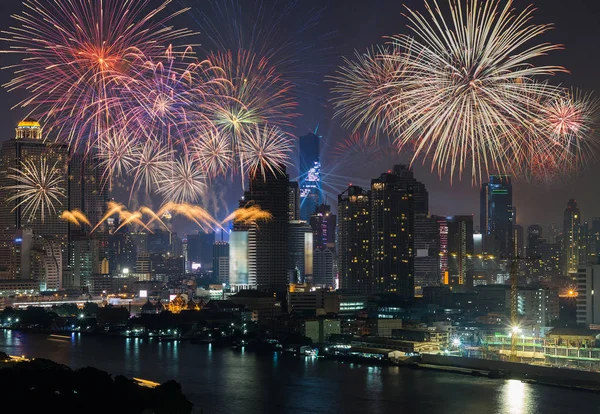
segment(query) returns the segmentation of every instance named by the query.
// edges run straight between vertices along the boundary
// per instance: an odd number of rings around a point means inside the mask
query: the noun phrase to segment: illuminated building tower
[[[289,182],[288,195],[288,220],[300,220],[300,194],[299,185],[297,181]]]
[[[230,269],[229,265],[230,257],[230,246],[228,242],[222,241],[216,241],[213,245],[213,276],[219,283],[224,284],[229,284],[229,275]]]
[[[320,145],[321,137],[312,132],[299,138],[299,161],[298,165],[299,171],[300,201],[300,219],[308,221],[310,216],[315,210],[321,199],[321,182]]]
[[[97,158],[92,154],[88,155],[82,154],[73,154],[69,160],[68,209],[72,211],[76,209],[84,213],[91,223],[98,223],[105,213],[109,199],[108,187],[104,181],[106,171]],[[84,280],[74,274],[75,260],[79,260],[74,253],[74,243],[91,238],[96,241],[94,245],[98,248],[97,259],[112,258],[109,262],[111,266],[116,266],[112,270],[116,270],[117,263],[114,259],[114,255],[110,250],[112,245],[109,241],[109,223],[105,222],[97,228],[91,236],[88,235],[90,229],[68,222],[68,256],[63,257],[63,266],[64,270],[63,285],[69,288],[82,286],[77,282]],[[92,263],[92,267],[98,266],[96,263]]]
[[[1,152],[0,163],[0,237],[4,242],[14,240],[17,230],[28,229],[32,230],[34,236],[41,236],[58,244],[63,251],[63,255],[67,258],[68,224],[59,218],[60,214],[68,208],[68,194],[67,163],[69,156],[69,151],[67,145],[59,144],[43,138],[42,129],[39,123],[32,119],[25,119],[17,125],[15,138],[3,142]],[[39,167],[44,159],[47,166],[54,169],[64,180],[59,184],[62,188],[62,193],[55,202],[57,209],[56,214],[46,212],[43,223],[40,214],[36,214],[31,218],[23,213],[25,206],[20,204],[21,200],[17,199],[11,201],[7,200],[17,194],[17,190],[9,188],[18,184],[16,180],[10,178],[9,175],[18,175],[23,174],[22,162],[32,162]],[[30,275],[22,274],[18,276],[29,279]]]
[[[574,277],[577,272],[579,263],[580,222],[580,214],[576,200],[570,199],[567,204],[564,214],[563,229],[563,234],[564,238],[563,242],[564,274]]]
[[[473,264],[474,245],[473,240],[473,216],[467,215],[461,216],[448,217],[448,245],[449,259],[448,257],[449,268],[450,284],[456,284],[461,285],[466,284]]]
[[[203,271],[212,269],[213,245],[215,242],[215,232],[207,233],[203,231],[200,231],[196,234],[191,234],[187,236],[188,244],[188,261],[195,264],[193,266],[195,270],[199,269]]]
[[[26,119],[18,124],[16,131],[16,138],[3,142],[0,163],[0,219],[0,230],[14,236],[16,229],[28,228],[32,229],[34,234],[46,237],[55,237],[61,244],[66,243],[67,235],[67,223],[59,218],[62,211],[68,208],[67,199],[68,190],[67,169],[67,162],[69,154],[67,145],[57,144],[43,139],[41,126],[36,120]],[[22,162],[33,161],[38,167],[43,159],[49,167],[59,169],[59,174],[65,178],[62,184],[63,195],[58,196],[57,205],[57,214],[46,214],[43,224],[39,214],[30,219],[28,215],[23,214],[23,206],[18,206],[20,199],[10,201],[6,200],[17,193],[15,189],[6,189],[19,183],[6,175],[17,175],[22,174]]]
[[[312,229],[314,246],[313,267],[313,285],[317,285],[323,287],[330,287],[334,286],[336,258],[335,232],[337,220],[336,215],[331,213],[331,208],[329,205],[321,204],[310,217],[310,225]]]
[[[229,285],[234,289],[248,288],[250,284],[249,279],[249,252],[248,239],[249,231],[241,230],[235,230],[230,233],[229,244],[230,242],[229,257]]]
[[[600,324],[600,301],[598,291],[600,288],[600,265],[590,265],[584,266],[578,269],[577,278],[577,324],[583,327],[590,328],[590,325],[596,325]]]
[[[396,165],[392,172],[384,173],[379,178],[371,180],[371,206],[372,240],[371,244],[372,252],[372,277],[375,282],[376,293],[393,293],[403,298],[412,298],[414,294],[414,271],[415,219],[423,220],[427,219],[428,195],[423,184],[414,179],[412,172],[404,165]]]
[[[311,226],[303,221],[295,220],[288,223],[288,246],[289,264],[288,268],[290,276],[289,279],[290,283],[301,283],[312,282],[313,274],[313,232]]]
[[[234,224],[234,230],[248,230],[248,266],[249,284],[260,290],[265,290],[284,294],[287,290],[288,276],[288,200],[289,178],[283,166],[276,172],[266,172],[264,178],[260,173],[250,179],[249,187],[240,203],[240,207],[255,205],[272,214],[271,219],[246,227]]]
[[[524,230],[522,226],[515,224],[513,227],[513,257],[524,257],[525,253],[524,238]]]
[[[371,231],[370,208],[370,194],[357,186],[351,186],[338,197],[338,263],[340,274],[340,288],[352,293],[373,294],[374,282],[371,272]]]
[[[485,252],[492,254],[504,259],[510,257],[513,251],[513,223],[514,217],[512,199],[512,186],[510,176],[504,175],[491,175],[488,183],[484,183],[481,188],[480,221],[480,230],[483,236],[483,247]]]
[[[40,291],[56,291],[62,289],[62,247],[60,243],[55,240],[50,240],[37,235],[34,239],[33,248],[31,251],[31,277],[35,280],[39,282],[40,287]]]
[[[441,260],[440,249],[442,245],[440,227],[440,220],[446,222],[444,218],[435,216],[425,217],[415,221],[415,244],[414,249],[415,255],[414,264],[415,286],[415,294],[422,294],[422,287],[433,286],[439,286],[441,277],[440,271],[442,267]],[[447,226],[446,228],[446,255],[447,253]],[[447,261],[447,255],[444,259]]]
[[[580,224],[579,241],[579,254],[578,252],[579,260],[579,264],[581,265],[592,264],[597,263],[591,259],[594,257],[591,253],[591,245],[592,237],[590,231],[589,223],[587,221]]]

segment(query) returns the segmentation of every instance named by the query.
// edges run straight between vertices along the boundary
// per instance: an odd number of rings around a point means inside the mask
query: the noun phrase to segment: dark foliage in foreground
[[[182,393],[180,385],[174,381],[168,381],[153,389],[138,386],[133,381],[122,376],[117,376],[113,379],[109,373],[90,367],[74,370],[66,366],[44,359],[36,359],[30,362],[20,362],[9,368],[0,369],[0,387],[6,403],[18,408],[20,413],[58,412],[63,413],[127,413],[188,414],[192,412],[192,405]]]

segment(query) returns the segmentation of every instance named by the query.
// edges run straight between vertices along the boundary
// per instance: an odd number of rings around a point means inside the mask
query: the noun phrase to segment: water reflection
[[[502,401],[505,408],[505,412],[511,414],[522,414],[530,412],[528,405],[529,398],[528,385],[518,380],[510,380],[506,381],[502,391]]]

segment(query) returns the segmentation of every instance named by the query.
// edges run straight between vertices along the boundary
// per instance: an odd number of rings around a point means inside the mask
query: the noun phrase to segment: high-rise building
[[[314,249],[313,238],[313,232],[311,226],[302,220],[289,221],[288,230],[288,246],[289,264],[288,268],[290,276],[289,279],[290,283],[299,283],[312,282],[313,272],[313,253]]]
[[[249,232],[239,230],[230,232],[229,244],[230,242],[229,257],[229,285],[235,288],[247,288],[250,286],[249,273],[249,253],[248,238]]]
[[[439,220],[444,218],[436,216],[432,216],[415,220],[415,244],[414,248],[415,254],[414,262],[415,294],[422,294],[422,287],[433,286],[438,286],[440,282],[441,257],[440,253],[441,241],[440,225]]]
[[[42,236],[36,236],[34,239],[33,248],[31,251],[31,278],[39,282],[40,287],[40,291],[56,291],[62,289],[62,262],[63,264],[62,253],[63,247],[56,239],[49,239]]]
[[[58,244],[61,248],[63,254],[67,257],[68,223],[59,217],[63,210],[68,209],[68,166],[69,152],[67,144],[60,144],[44,138],[41,125],[35,119],[25,119],[17,125],[15,138],[3,142],[0,157],[0,237],[5,243],[15,239],[18,230],[31,229],[34,237],[41,236]],[[24,176],[24,163],[32,163],[40,169],[43,160],[47,168],[58,174],[63,179],[58,185],[61,191],[55,202],[57,209],[56,213],[48,214],[47,210],[43,220],[40,214],[25,214],[26,205],[22,204],[19,198],[12,199],[17,193],[15,186],[20,183],[10,176]],[[29,278],[31,275],[18,275],[22,278]],[[62,263],[60,269],[62,273]]]
[[[289,183],[288,196],[288,220],[300,220],[300,192],[299,185],[297,181],[293,181]]]
[[[579,264],[580,225],[581,221],[580,213],[575,199],[570,199],[567,204],[564,214],[563,229],[563,243],[564,274],[574,277],[577,272]]]
[[[593,217],[590,230],[590,253],[593,257],[591,258],[590,263],[599,263],[600,257],[600,217]]]
[[[188,261],[193,263],[200,264],[200,269],[205,270],[212,270],[213,245],[216,237],[214,232],[207,233],[203,231],[200,231],[196,234],[191,234],[187,236],[188,254]]]
[[[352,293],[372,294],[374,286],[371,269],[371,224],[370,213],[371,205],[369,193],[357,186],[351,186],[338,197],[338,263],[340,274],[340,287]]]
[[[371,244],[372,254],[372,277],[375,282],[375,292],[380,293],[392,293],[404,298],[412,298],[414,294],[414,250],[415,240],[414,233],[417,210],[421,220],[426,219],[428,207],[428,195],[423,184],[414,179],[412,171],[402,165],[396,165],[392,172],[385,173],[371,181],[371,204],[370,213],[372,232],[372,240]]]
[[[313,262],[313,285],[317,285],[323,287],[331,287],[335,286],[336,268],[337,259],[336,254],[335,234],[337,221],[337,216],[331,212],[331,206],[324,204],[320,204],[310,218],[310,225],[312,229],[314,249]]]
[[[100,241],[88,235],[81,234],[74,237],[70,242],[70,254],[72,255],[69,261],[71,268],[64,281],[65,287],[73,288],[78,287],[85,287],[90,288],[92,281],[93,274],[98,273],[98,269],[100,262]],[[132,270],[135,263],[135,257],[130,263]]]
[[[491,175],[488,183],[484,183],[481,188],[480,205],[480,230],[483,236],[484,250],[501,258],[507,258],[511,256],[513,251],[513,218],[512,186],[510,177],[506,175]]]
[[[321,183],[320,145],[321,137],[312,132],[299,138],[299,161],[298,165],[299,173],[300,201],[300,219],[308,221],[310,216],[321,201],[321,194],[322,190]]]
[[[520,317],[526,321],[525,323],[530,322],[542,326],[551,326],[552,322],[556,321],[559,317],[559,297],[557,289],[531,287],[529,288],[519,288],[517,292],[517,309]],[[510,291],[506,290],[506,303],[510,303]]]
[[[540,256],[539,250],[541,245],[543,242],[543,235],[542,226],[535,224],[528,226],[527,233],[527,257],[534,258]]]
[[[513,228],[513,253],[512,253],[514,257],[524,257],[525,253],[524,238],[524,230],[522,226],[514,223]]]
[[[311,215],[309,222],[314,235],[313,240],[315,248],[324,248],[328,246],[331,247],[335,244],[336,215],[331,213],[331,206],[321,203]]]
[[[448,250],[449,254],[448,261],[449,275],[451,284],[457,284],[461,285],[466,284],[473,264],[472,258],[474,253],[473,232],[473,216],[469,215],[448,217]]]
[[[225,284],[229,284],[229,280],[230,264],[229,265],[230,257],[230,247],[228,242],[222,241],[216,241],[213,245],[213,277],[220,283]]]
[[[600,324],[600,301],[598,298],[600,290],[600,265],[590,265],[579,267],[577,275],[577,321],[578,325],[587,327]]]
[[[289,178],[283,166],[274,172],[266,172],[264,177],[258,174],[250,179],[249,187],[240,203],[240,207],[251,205],[256,205],[271,214],[271,219],[249,226],[240,226],[234,223],[234,230],[248,230],[248,263],[249,283],[258,289],[272,291],[284,294],[287,290],[288,274],[288,201]]]
[[[591,259],[595,256],[591,254],[592,246],[592,237],[590,231],[589,223],[586,221],[580,224],[578,250],[579,265],[594,264],[596,263]]]

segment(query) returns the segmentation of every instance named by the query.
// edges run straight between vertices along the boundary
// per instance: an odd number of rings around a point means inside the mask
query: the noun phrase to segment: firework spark
[[[104,180],[112,183],[113,178],[121,177],[133,168],[137,161],[136,155],[132,149],[130,139],[124,133],[116,132],[111,132],[98,141],[98,146],[96,152],[100,162],[100,165],[105,173]]]
[[[7,198],[8,202],[16,201],[16,206],[11,210],[14,211],[21,206],[23,208],[22,212],[23,216],[28,216],[29,221],[35,220],[39,214],[41,220],[43,223],[47,214],[56,214],[56,207],[62,205],[63,199],[67,196],[63,187],[65,170],[61,166],[61,162],[58,160],[51,165],[47,161],[45,157],[40,160],[27,159],[21,162],[20,168],[11,168],[12,174],[7,174],[7,178],[14,180],[19,184],[5,187],[6,190],[16,191],[15,194]]]
[[[61,214],[60,218],[73,224],[79,226],[86,224],[91,227],[91,224],[87,217],[80,210],[76,209],[71,211],[66,210]]]
[[[129,70],[133,62],[161,55],[164,50],[164,45],[175,39],[187,36],[193,33],[186,29],[174,29],[168,22],[188,9],[179,10],[169,14],[164,13],[171,0],[165,0],[156,9],[149,9],[150,1],[112,0],[90,1],[50,0],[23,0],[26,11],[14,17],[18,25],[3,32],[11,46],[5,53],[13,53],[23,56],[19,64],[9,67],[15,70],[15,78],[5,85],[10,90],[25,89],[31,94],[18,105],[29,109],[45,120],[52,119],[56,135],[67,140],[74,149],[81,146],[88,150],[95,146],[93,141],[100,138],[108,127],[120,121],[124,112],[119,103],[118,95],[131,81]]]
[[[241,144],[242,149],[241,153],[244,164],[244,169],[250,176],[254,177],[259,171],[264,179],[268,170],[273,174],[281,171],[281,168],[289,164],[289,158],[293,148],[291,142],[287,137],[279,128],[266,125],[263,127],[256,125],[252,131],[247,131]]]
[[[183,155],[172,163],[171,170],[167,177],[160,181],[157,191],[162,196],[168,201],[172,201],[178,203],[193,203],[199,200],[206,190],[205,176],[200,165],[188,155]]]

